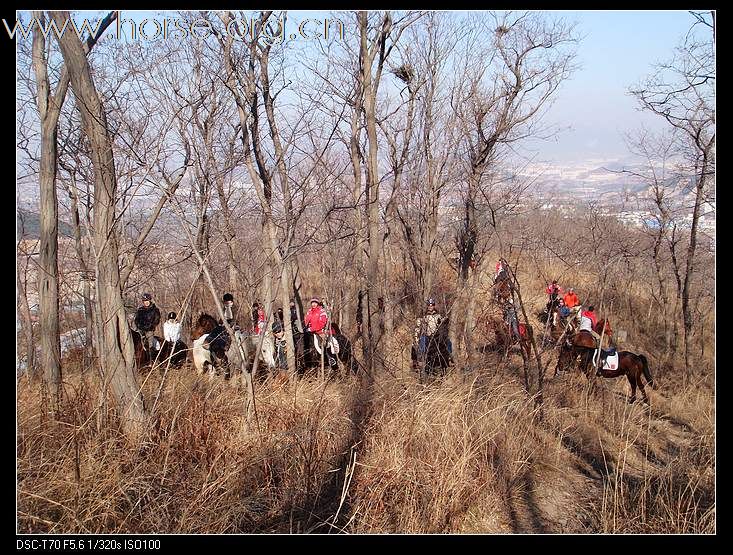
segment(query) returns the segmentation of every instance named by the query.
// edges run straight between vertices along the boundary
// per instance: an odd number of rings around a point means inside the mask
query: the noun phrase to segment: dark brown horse
[[[130,327],[133,343],[135,360],[136,366],[139,370],[152,363],[155,359],[159,351],[150,351],[149,347],[145,338],[140,332]],[[159,346],[163,344],[163,339],[156,335],[155,338],[158,342]]]
[[[519,333],[519,338],[512,334],[511,326],[498,314],[489,314],[483,318],[485,334],[488,336],[492,331],[495,336],[495,347],[488,345],[480,350],[482,351],[491,350],[501,350],[504,357],[508,356],[509,350],[518,343],[526,355],[529,356],[531,352],[531,346],[533,335],[533,329],[531,325],[518,322],[517,326]]]
[[[650,386],[655,387],[646,357],[627,351],[618,351],[618,367],[614,369],[604,368],[607,352],[602,350],[600,360],[594,361],[597,351],[597,341],[587,330],[581,330],[568,338],[563,342],[555,371],[555,376],[561,371],[569,368],[580,357],[579,369],[590,379],[595,367],[594,362],[598,362],[598,369],[596,375],[606,378],[613,378],[626,375],[631,387],[630,404],[636,401],[636,387],[639,386],[645,403],[649,402],[644,387],[643,377]],[[596,334],[604,331],[604,320],[600,320],[595,328]],[[604,335],[612,336],[610,324],[606,323]]]
[[[352,346],[351,342],[341,331],[337,323],[331,322],[332,337],[337,341],[339,347],[339,351],[337,355],[324,356],[324,364],[332,371],[336,371],[339,367],[340,362],[347,372],[356,372],[358,369],[358,364],[353,355]],[[299,373],[304,373],[307,369],[319,367],[321,362],[321,356],[315,348],[313,334],[309,332],[302,333],[294,333],[294,339],[296,359],[296,363]],[[319,337],[319,345],[324,342],[323,337]],[[330,354],[330,347],[326,352]]]
[[[426,341],[424,344],[425,351],[421,353],[415,344],[411,348],[411,357],[414,368],[419,370],[421,383],[424,379],[431,379],[437,376],[445,376],[447,368],[449,367],[452,355],[448,333],[449,327],[449,318],[442,318],[434,335],[426,337]]]
[[[201,337],[202,335],[210,333],[213,329],[217,327],[218,323],[214,317],[206,313],[201,313],[195,325],[193,326],[191,334],[191,341],[195,340]]]
[[[626,375],[631,387],[631,394],[629,398],[629,403],[636,402],[636,390],[637,384],[642,394],[643,400],[648,405],[649,400],[644,388],[644,382],[641,377],[654,389],[656,388],[649,367],[647,359],[644,355],[634,353],[627,351],[620,351],[618,354],[618,368],[614,370],[601,368],[597,373],[604,378],[614,378]]]
[[[186,361],[188,352],[188,346],[183,342],[179,340],[173,344],[167,340],[163,342],[157,358],[158,363],[164,366],[167,366],[169,358],[171,366],[178,368]]]
[[[508,277],[504,271],[503,275],[506,276],[502,280],[501,275],[497,279],[493,286],[494,298],[497,303],[502,304],[506,302],[511,298],[512,288],[511,283]]]
[[[561,371],[566,370],[579,359],[579,369],[588,376],[593,363],[593,358],[598,347],[598,342],[590,332],[586,330],[581,330],[577,332],[572,332],[568,329],[564,334],[564,341],[561,342],[561,347],[555,371],[555,376]],[[611,326],[607,324],[604,332],[604,326],[605,320],[601,319],[597,324],[594,329],[599,335],[603,332],[607,336],[611,337],[612,333]]]

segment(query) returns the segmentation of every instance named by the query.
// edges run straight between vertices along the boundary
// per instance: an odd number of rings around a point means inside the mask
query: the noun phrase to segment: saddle
[[[607,349],[601,349],[601,365],[602,369],[611,370],[616,370],[618,367],[618,359],[619,357],[616,348]]]

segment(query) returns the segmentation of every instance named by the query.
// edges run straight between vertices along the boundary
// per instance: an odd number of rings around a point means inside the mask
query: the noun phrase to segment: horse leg
[[[589,381],[591,377],[592,357],[592,352],[584,352],[580,357],[580,362],[581,370],[586,376]]]
[[[643,402],[648,405],[649,405],[649,399],[645,391],[643,381],[641,377],[640,377],[636,380],[637,382],[642,395]]]
[[[560,372],[565,372],[567,368],[569,354],[567,350],[563,346],[560,351],[555,369],[555,372],[553,377],[557,377]]]
[[[231,370],[228,359],[226,355],[225,354],[222,360],[222,364],[224,369],[224,379],[228,381],[231,377]]]
[[[635,377],[628,373],[627,377],[629,382],[631,386],[631,395],[628,402],[630,403],[630,404],[635,402],[636,400],[636,389],[637,381]]]

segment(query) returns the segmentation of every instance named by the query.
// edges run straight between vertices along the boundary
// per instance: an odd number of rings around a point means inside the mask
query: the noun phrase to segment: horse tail
[[[648,384],[654,389],[656,389],[656,385],[654,383],[648,364],[647,358],[643,355],[638,355],[641,361],[642,361],[643,369],[644,376]]]

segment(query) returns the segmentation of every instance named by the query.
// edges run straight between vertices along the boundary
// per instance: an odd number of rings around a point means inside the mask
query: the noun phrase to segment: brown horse
[[[130,327],[130,331],[132,336],[134,350],[134,354],[136,366],[139,370],[152,363],[155,359],[158,353],[157,351],[150,352],[148,345],[143,335],[138,331]],[[155,336],[156,341],[157,339],[159,345],[163,345],[163,340],[160,336]]]
[[[493,287],[494,294],[494,298],[497,303],[502,304],[506,302],[511,298],[512,288],[510,280],[509,281],[508,276],[502,279],[501,280],[501,275],[494,284]],[[506,273],[503,274],[506,276]]]
[[[569,327],[564,333],[565,340],[561,342],[561,348],[555,371],[555,376],[561,371],[566,370],[580,357],[580,370],[588,376],[593,362],[593,358],[598,347],[597,341],[589,331],[583,330],[576,332],[571,332]],[[601,319],[593,330],[600,335],[602,332],[607,336],[611,337],[612,333],[611,326],[607,324],[604,332],[604,326],[605,320]]]
[[[158,357],[158,362],[163,365],[167,365],[169,358],[171,366],[178,368],[184,363],[187,358],[188,348],[184,342],[179,340],[172,344],[168,341],[163,341]]]
[[[603,368],[608,352],[601,350],[601,357],[596,375],[605,378],[613,378],[626,375],[631,387],[630,403],[636,402],[636,387],[639,386],[645,403],[649,402],[644,387],[642,376],[651,387],[655,388],[646,357],[627,351],[618,351],[618,368],[612,370]],[[597,341],[588,331],[582,330],[567,338],[563,343],[555,370],[555,376],[562,370],[567,370],[580,356],[580,369],[590,380],[594,366],[594,358],[597,352]],[[604,322],[602,318],[594,328],[599,335],[604,330]],[[611,336],[612,332],[610,323],[606,322],[604,335]]]
[[[519,338],[512,334],[511,327],[503,318],[495,314],[489,314],[483,318],[485,334],[487,335],[493,331],[496,339],[494,348],[488,345],[480,349],[481,351],[494,350],[501,350],[504,357],[508,356],[509,350],[518,343],[526,355],[530,357],[531,349],[531,344],[533,336],[533,329],[531,325],[518,322]]]
[[[638,384],[641,391],[644,403],[649,404],[649,400],[644,388],[644,383],[642,380],[642,376],[650,386],[654,389],[656,388],[648,364],[647,358],[643,355],[634,353],[627,351],[619,351],[618,369],[613,370],[600,368],[597,375],[607,378],[613,378],[626,375],[631,387],[631,394],[629,398],[629,403],[636,402],[636,388]]]
[[[210,333],[213,329],[217,327],[218,323],[214,317],[206,313],[201,313],[195,325],[193,326],[191,334],[191,341],[195,340],[201,337],[202,335]]]

